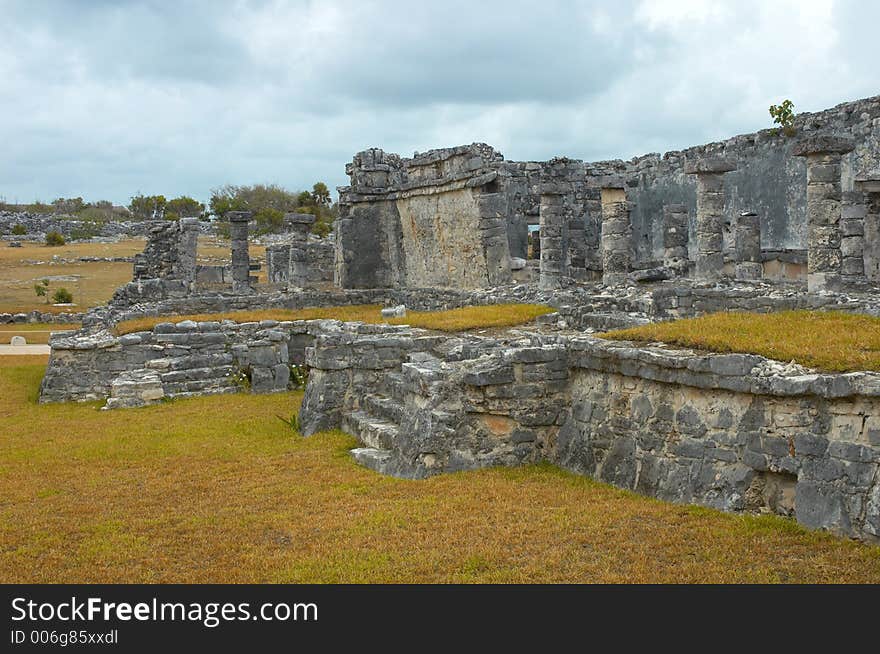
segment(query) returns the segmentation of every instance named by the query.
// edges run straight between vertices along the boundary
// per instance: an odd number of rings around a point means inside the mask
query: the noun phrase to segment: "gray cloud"
[[[405,2],[80,2],[0,1],[8,28],[0,45],[0,73],[5,101],[0,106],[0,196],[26,201],[73,194],[124,202],[137,191],[206,196],[222,183],[273,182],[304,189],[320,178],[332,185],[345,184],[344,165],[356,151],[373,145],[402,153],[482,140],[494,145],[512,159],[543,159],[559,154],[588,159],[624,157],[682,147],[766,127],[768,105],[790,96],[798,110],[818,110],[836,103],[878,93],[874,67],[880,48],[873,33],[880,7],[851,0],[753,0],[708,3],[695,0],[651,0],[615,2]]]

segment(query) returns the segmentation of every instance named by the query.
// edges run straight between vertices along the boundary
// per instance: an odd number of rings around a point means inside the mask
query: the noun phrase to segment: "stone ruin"
[[[286,240],[267,249],[268,289],[254,287],[248,253],[248,214],[231,214],[232,270],[224,291],[199,289],[192,228],[185,222],[157,226],[135,266],[135,277],[108,306],[88,314],[81,333],[53,337],[50,362],[41,389],[41,401],[107,399],[107,407],[139,406],[171,397],[240,391],[242,374],[254,393],[289,389],[293,364],[311,370],[299,417],[303,435],[338,427],[359,438],[356,460],[382,473],[418,478],[449,471],[547,461],[619,486],[668,500],[702,504],[730,511],[758,511],[794,516],[800,523],[871,541],[880,541],[880,372],[830,374],[747,354],[718,354],[600,339],[591,332],[728,310],[832,309],[880,315],[880,102],[880,96],[796,117],[794,139],[770,130],[663,155],[590,163],[562,157],[543,162],[511,162],[485,143],[435,150],[405,158],[375,148],[358,153],[346,168],[351,184],[341,188],[335,241],[309,241],[310,216],[288,213]],[[150,330],[118,336],[111,329],[124,318],[265,308],[372,304],[426,311],[503,302],[543,302],[556,310],[530,325],[491,334],[443,334],[413,328],[332,321],[162,322]]]
[[[256,293],[257,277],[251,274],[260,270],[260,264],[252,261],[249,252],[251,211],[230,211],[224,217],[229,221],[231,264],[219,266],[197,264],[197,249],[201,222],[195,218],[183,218],[178,221],[153,221],[147,233],[148,241],[143,252],[135,256],[132,282],[118,289],[109,303],[110,308],[119,310],[146,303],[154,303],[176,299],[184,301],[204,295],[207,289],[237,297]],[[267,280],[272,289],[328,287],[332,282],[334,245],[332,239],[311,238],[309,231],[316,218],[310,214],[289,213],[284,216],[284,229],[279,241],[266,247]]]

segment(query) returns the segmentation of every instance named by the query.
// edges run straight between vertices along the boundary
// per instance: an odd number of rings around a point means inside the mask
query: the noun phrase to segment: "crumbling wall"
[[[432,151],[406,159],[376,149],[358,153],[346,169],[352,180],[351,186],[340,188],[340,217],[337,222],[336,282],[343,288],[440,286],[462,288],[477,288],[497,285],[511,280],[507,216],[509,212],[500,155],[484,143]]]
[[[627,196],[634,204],[632,216],[637,261],[661,260],[663,247],[662,227],[663,205],[685,204],[691,216],[690,244],[692,257],[694,252],[694,219],[696,207],[696,180],[683,172],[687,162],[720,155],[736,163],[736,170],[725,176],[727,195],[724,214],[732,218],[743,211],[753,211],[760,217],[762,247],[766,250],[806,249],[806,167],[804,161],[791,155],[792,147],[805,136],[822,135],[850,137],[855,141],[855,151],[843,157],[842,176],[843,191],[852,191],[854,177],[880,164],[880,96],[842,104],[822,112],[798,114],[794,123],[797,135],[790,137],[771,129],[663,154],[648,154],[629,161],[610,161],[588,164],[587,178],[600,177],[611,171],[624,176],[631,182]],[[733,244],[725,238],[727,249]]]

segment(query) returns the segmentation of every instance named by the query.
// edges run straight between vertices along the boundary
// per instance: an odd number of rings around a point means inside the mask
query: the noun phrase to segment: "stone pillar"
[[[560,287],[565,255],[563,232],[565,218],[564,195],[561,189],[551,184],[546,184],[542,190],[540,197],[540,269],[539,284],[541,288],[551,289]]]
[[[865,259],[865,224],[868,210],[865,194],[859,191],[842,192],[840,231],[841,239],[840,249],[841,253],[841,281],[846,286],[864,286],[867,282]]]
[[[198,237],[199,233],[199,219],[194,217],[186,217],[179,220],[179,232],[177,257],[173,270],[174,275],[186,284],[192,292],[196,279]]]
[[[841,156],[854,149],[853,141],[846,138],[827,136],[812,136],[802,140],[793,148],[792,155],[806,157],[807,176],[808,276],[808,292],[839,291],[842,285],[841,220]]]
[[[863,263],[866,279],[875,282],[880,282],[880,169],[876,169],[856,177],[854,185],[857,191],[864,193],[867,201],[865,208],[864,218],[861,222],[862,232]],[[849,234],[857,231],[858,226],[844,220],[842,227],[844,238]]]
[[[736,257],[735,270],[735,279],[740,280],[755,280],[763,278],[763,265],[761,255],[761,238],[760,219],[757,213],[747,211],[740,213],[735,228],[735,253]]]
[[[625,187],[602,187],[601,192],[602,213],[601,244],[603,271],[603,285],[617,285],[625,283],[631,269],[632,257],[632,226],[630,220],[630,207],[626,199]]]
[[[695,273],[696,278],[711,280],[721,278],[724,263],[723,250],[724,208],[725,199],[724,188],[724,173],[736,170],[736,165],[731,161],[719,158],[708,158],[698,160],[685,166],[685,173],[697,175],[696,247],[697,246]]]
[[[307,246],[309,234],[316,219],[312,214],[290,213],[285,216],[291,235],[288,281],[288,288],[300,288],[306,286],[308,281],[308,267]]]
[[[252,292],[250,284],[250,264],[248,248],[248,223],[252,216],[250,211],[232,211],[225,214],[230,223],[232,271],[232,289],[234,293],[245,294]]]
[[[677,275],[683,275],[687,273],[688,259],[688,212],[686,206],[681,204],[672,204],[663,206],[663,237],[664,255],[663,260],[664,266]]]

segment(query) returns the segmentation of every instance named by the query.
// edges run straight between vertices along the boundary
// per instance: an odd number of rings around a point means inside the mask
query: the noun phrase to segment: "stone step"
[[[366,446],[378,449],[391,449],[399,433],[398,426],[391,422],[371,415],[364,411],[356,411],[342,416],[342,429],[348,433],[356,437]]]
[[[350,453],[357,463],[380,474],[409,479],[420,479],[427,476],[424,468],[408,464],[397,456],[390,450],[381,448],[363,447],[350,450]]]
[[[196,380],[186,380],[174,382],[166,382],[162,384],[167,394],[176,397],[195,393],[200,394],[205,394],[217,392],[235,392],[240,389],[228,379],[221,377],[217,378]]]
[[[225,366],[193,368],[160,372],[159,376],[164,384],[194,381],[215,380],[220,380],[225,378],[229,378],[233,370],[233,366]]]
[[[229,394],[237,392],[239,389],[235,387],[222,387],[220,388],[191,391],[186,391],[176,392],[171,395],[174,399],[196,397],[203,397],[208,395],[225,394]]]
[[[389,450],[385,449],[368,447],[363,447],[350,450],[352,456],[358,464],[381,474],[390,475],[397,466],[393,453]]]
[[[397,401],[403,404],[406,394],[408,385],[402,372],[387,372],[384,377],[381,386],[382,391],[384,391],[384,395]]]
[[[377,417],[398,425],[403,423],[406,410],[402,402],[392,398],[378,395],[366,395],[362,401],[362,407],[368,413]]]

